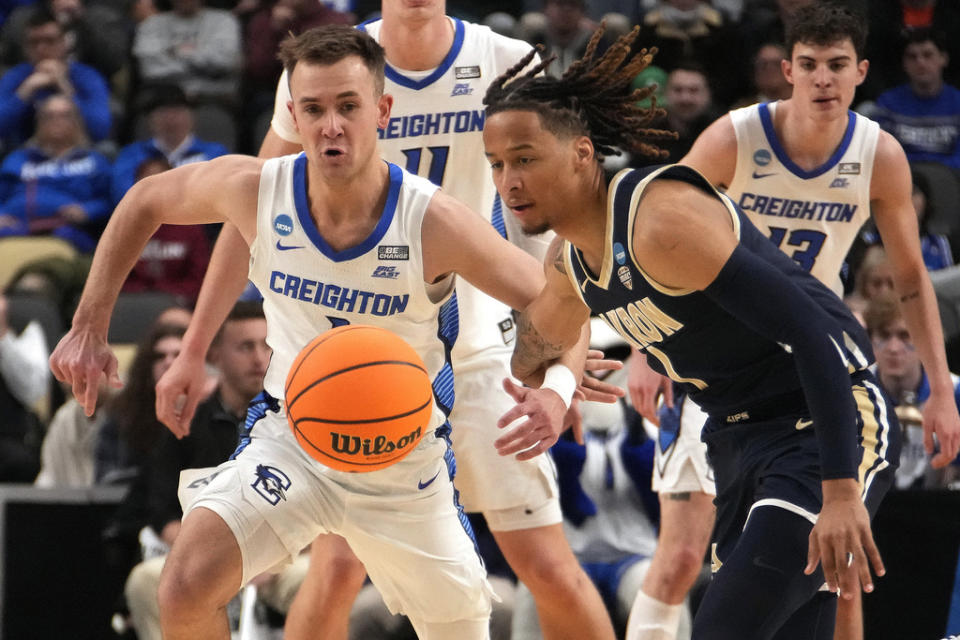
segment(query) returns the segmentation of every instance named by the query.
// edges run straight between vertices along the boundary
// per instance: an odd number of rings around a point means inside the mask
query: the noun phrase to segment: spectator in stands
[[[94,415],[90,417],[86,416],[84,409],[76,399],[71,396],[55,413],[48,426],[43,440],[41,452],[41,469],[34,482],[35,486],[43,488],[68,487],[91,487],[94,483],[94,447],[98,433],[105,420],[104,403],[108,401],[112,391],[104,382],[100,388]]]
[[[81,252],[92,252],[96,243],[97,231],[111,211],[110,194],[110,161],[90,147],[77,106],[69,97],[55,93],[38,104],[36,134],[21,148],[8,155],[0,166],[0,235],[52,234],[70,242]]]
[[[956,169],[960,169],[960,89],[944,83],[944,71],[950,61],[941,35],[928,28],[909,31],[903,54],[903,67],[908,77],[908,83],[886,91],[878,97],[873,117],[900,142],[910,162],[939,162]]]
[[[195,123],[192,109],[184,92],[177,85],[153,85],[142,89],[142,102],[151,138],[134,142],[120,150],[114,164],[111,190],[113,203],[117,203],[136,180],[137,171],[144,161],[155,158],[164,159],[173,167],[211,159],[229,153],[223,145],[199,139],[194,134]]]
[[[927,177],[921,173],[915,171],[912,175],[913,181],[912,199],[918,219],[922,255],[927,269],[933,271],[953,266],[954,262],[951,245],[946,235],[932,231],[928,226],[929,218],[929,212],[933,208],[931,203],[932,191]]]
[[[585,16],[585,0],[544,0],[542,16],[535,14],[525,15],[521,22],[521,36],[531,43],[544,45],[545,51],[541,54],[544,59],[551,56],[556,56],[556,60],[547,68],[546,72],[559,77],[576,60],[581,57],[592,34],[594,26]]]
[[[72,98],[77,105],[88,135],[95,143],[109,136],[111,125],[111,115],[109,105],[109,92],[106,81],[96,69],[79,62],[70,62],[67,57],[67,43],[63,28],[48,10],[39,9],[27,22],[25,38],[27,61],[13,67],[0,78],[0,139],[8,150],[22,143],[34,133],[33,121],[36,105],[54,93],[61,93]]]
[[[903,431],[903,441],[899,467],[896,473],[896,488],[903,489],[936,488],[942,485],[944,476],[956,476],[956,460],[952,471],[936,472],[930,464],[930,455],[925,452],[924,443],[923,419],[920,410],[930,395],[930,387],[905,321],[896,296],[883,296],[869,300],[864,313],[865,322],[875,350],[877,379],[893,402]],[[954,374],[953,381],[956,388],[956,396],[960,404],[960,379]]]
[[[753,58],[753,93],[737,101],[731,108],[734,109],[762,102],[770,102],[790,98],[792,94],[792,86],[786,79],[781,68],[781,64],[788,56],[783,45],[776,43],[767,43],[760,46]]]
[[[161,225],[147,244],[123,286],[124,292],[164,291],[173,294],[179,304],[190,307],[195,304],[210,256],[210,245],[202,225]],[[137,180],[162,172],[171,168],[166,158],[154,157],[143,161],[137,171]]]
[[[668,158],[652,160],[639,155],[634,161],[640,163],[677,162],[686,154],[698,136],[720,114],[712,101],[712,94],[706,71],[700,64],[692,60],[679,63],[668,75],[664,94],[666,113],[666,117],[651,126],[672,131],[679,135],[676,139],[658,140],[657,145],[669,152]]]
[[[140,344],[131,364],[127,382],[107,408],[107,419],[96,437],[94,466],[95,482],[99,484],[129,484],[137,478],[145,461],[167,431],[155,416],[155,384],[179,353],[185,327],[181,325],[162,324],[155,326]]]
[[[13,11],[22,6],[31,4],[34,0],[9,0],[6,2],[0,3],[0,25],[3,25]]]
[[[749,83],[743,62],[748,54],[741,49],[741,41],[727,22],[722,13],[703,0],[663,0],[644,16],[640,35],[637,40],[638,46],[657,47],[656,63],[670,73],[688,60],[696,60],[713,79],[717,103],[727,105],[744,93]]]
[[[58,308],[64,326],[69,326],[87,276],[92,259],[91,254],[79,254],[71,257],[58,256],[44,257],[26,263],[14,273],[7,288],[8,293],[44,296],[51,300]]]
[[[912,174],[913,185],[912,196],[913,204],[917,215],[922,256],[926,267],[930,272],[952,266],[954,262],[950,242],[946,235],[931,231],[928,227],[928,212],[933,208],[931,202],[931,188],[926,175],[915,170]],[[869,244],[880,244],[880,237],[876,230],[869,230],[862,234],[863,240]]]
[[[39,450],[42,431],[37,417],[31,409],[43,396],[49,388],[50,376],[48,363],[49,351],[43,331],[38,322],[29,322],[20,334],[16,335],[8,320],[8,299],[0,294],[0,417],[0,482],[32,482],[39,469]]]
[[[26,53],[25,28],[31,17],[39,11],[48,11],[53,14],[64,31],[68,59],[86,64],[96,69],[107,79],[125,67],[128,59],[132,28],[131,20],[106,3],[86,0],[43,0],[39,3],[17,8],[0,30],[0,55],[3,63],[10,65],[24,61]]]
[[[899,48],[890,45],[899,41],[910,31],[935,29],[944,34],[960,34],[960,3],[950,0],[869,0],[869,35],[867,43],[866,57],[870,62],[870,71],[865,82],[861,87],[862,91],[861,99],[875,99],[879,94],[903,81],[902,54]],[[956,86],[960,86],[960,65],[952,64],[945,71],[945,81]],[[952,59],[960,59],[960,41],[955,36],[945,40],[946,50]]]
[[[773,2],[756,2],[750,11],[744,11],[739,28],[739,33],[744,43],[744,51],[747,55],[758,50],[762,44],[769,42],[784,43],[786,34],[786,25],[799,8],[813,4],[819,0],[777,0]]]
[[[126,502],[146,506],[144,525],[152,528],[164,545],[171,545],[179,532],[182,514],[177,492],[181,470],[214,467],[228,459],[235,450],[244,427],[247,405],[261,390],[271,351],[266,342],[267,328],[261,304],[253,303],[238,303],[226,319],[211,347],[209,359],[219,372],[219,384],[215,392],[197,407],[188,437],[180,439],[164,429],[152,454],[145,464],[142,475],[126,498]],[[145,560],[134,568],[127,581],[125,591],[133,625],[140,640],[160,640],[159,607],[157,600],[157,589],[165,555]],[[281,605],[284,612],[290,604]]]
[[[245,31],[246,75],[248,95],[255,97],[267,96],[264,105],[272,110],[277,81],[282,71],[282,65],[277,55],[279,43],[291,33],[296,35],[310,28],[327,24],[351,24],[355,22],[355,15],[331,10],[316,0],[276,0],[256,11],[247,23]]]
[[[869,301],[876,298],[881,298],[893,295],[894,289],[893,268],[882,246],[874,245],[866,248],[862,259],[854,274],[854,289],[844,300],[847,305],[862,322],[862,315]]]
[[[141,78],[148,83],[177,83],[194,103],[211,102],[233,105],[237,102],[242,61],[240,24],[232,14],[224,10],[204,8],[202,0],[172,0],[172,10],[160,12],[147,18],[137,26],[133,48]]]

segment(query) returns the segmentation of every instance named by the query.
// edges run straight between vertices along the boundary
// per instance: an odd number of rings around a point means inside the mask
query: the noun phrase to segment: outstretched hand
[[[208,378],[203,359],[189,356],[182,351],[156,384],[156,417],[179,439],[189,435],[191,422],[198,404],[208,396],[211,390],[207,384]]]
[[[884,576],[885,570],[881,556],[873,540],[868,512],[860,497],[856,482],[852,480],[824,480],[824,504],[816,524],[809,535],[808,560],[803,573],[810,575],[815,571],[818,565],[822,565],[825,580],[830,591],[837,592],[838,587],[842,598],[852,600],[854,591],[861,588],[866,592],[872,592],[874,588],[870,570],[871,564],[877,576]]]
[[[577,399],[605,403],[614,403],[620,398],[624,397],[626,392],[618,386],[604,382],[602,378],[610,372],[622,369],[624,364],[617,360],[609,360],[604,358],[604,353],[599,350],[590,349],[587,354],[587,358],[584,365],[584,373],[577,390]],[[593,375],[594,372],[608,372],[599,376]]]
[[[504,378],[503,385],[505,390],[518,403],[498,420],[497,426],[502,429],[525,417],[527,419],[521,421],[494,442],[499,454],[504,456],[515,454],[518,460],[525,460],[533,458],[550,448],[557,440],[563,430],[568,410],[557,392],[550,389],[535,389],[518,385],[509,378]]]
[[[628,389],[632,405],[638,413],[655,425],[659,427],[658,406],[658,401],[662,395],[664,404],[669,408],[674,407],[673,389],[671,380],[650,368],[646,361],[646,355],[635,350],[629,360],[628,377]]]
[[[102,336],[90,330],[73,328],[60,340],[49,360],[52,373],[59,380],[70,385],[75,398],[82,405],[87,416],[92,416],[96,408],[100,383],[105,378],[108,385],[114,388],[119,388],[123,386],[118,374],[118,361]]]
[[[922,411],[923,417],[924,447],[927,454],[932,455],[931,464],[934,468],[942,468],[950,464],[957,456],[960,445],[960,418],[953,395],[935,394],[930,396]],[[935,455],[934,434],[939,445],[939,450]]]

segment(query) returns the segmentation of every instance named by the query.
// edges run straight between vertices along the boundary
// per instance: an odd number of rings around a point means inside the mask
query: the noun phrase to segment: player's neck
[[[357,174],[341,181],[326,180],[308,165],[308,198],[311,214],[321,235],[332,249],[339,251],[355,246],[367,238],[380,219],[389,188],[389,170],[387,164],[376,158]]]
[[[849,111],[844,111],[842,117],[827,121],[819,120],[807,116],[798,110],[795,104],[789,100],[780,102],[774,116],[774,127],[778,140],[792,161],[804,170],[813,170],[827,162],[841,143],[849,123]]]
[[[379,40],[386,52],[386,56],[390,65],[409,71],[424,71],[438,67],[453,46],[454,36],[454,28],[450,19],[444,14],[424,22],[402,21],[398,19],[390,20],[385,17]]]
[[[607,186],[601,171],[594,179],[593,188],[583,190],[583,197],[565,208],[565,215],[559,218],[551,226],[556,233],[569,241],[583,253],[587,266],[595,273],[599,274],[606,249],[607,199]]]

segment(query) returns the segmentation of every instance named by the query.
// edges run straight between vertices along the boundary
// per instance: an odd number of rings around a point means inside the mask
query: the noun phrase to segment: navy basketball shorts
[[[822,505],[822,495],[818,443],[800,391],[796,396],[781,398],[767,406],[781,415],[765,414],[763,408],[744,408],[749,418],[731,426],[722,416],[711,417],[703,430],[709,459],[715,471],[717,516],[712,553],[714,576],[694,623],[694,638],[810,639],[832,638],[836,597],[822,594],[824,579],[821,571],[804,576],[809,535]],[[851,391],[856,402],[860,460],[858,476],[862,499],[872,518],[892,483],[899,455],[900,431],[893,409],[870,372],[864,371],[851,375]]]

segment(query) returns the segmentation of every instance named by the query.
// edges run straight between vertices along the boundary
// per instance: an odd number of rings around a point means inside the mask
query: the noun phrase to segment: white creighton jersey
[[[494,33],[487,27],[449,18],[455,30],[454,44],[438,68],[426,71],[406,71],[386,64],[385,92],[395,97],[389,123],[380,133],[380,149],[385,159],[433,182],[491,222],[501,234],[542,261],[552,235],[525,238],[517,227],[513,216],[503,208],[495,190],[489,165],[484,153],[482,135],[485,113],[482,101],[487,89],[495,79],[531,50],[530,44]],[[511,353],[515,331],[509,308],[461,279],[456,287],[462,329],[453,356],[456,362],[490,355],[489,350]],[[285,140],[300,143],[286,104],[290,99],[288,84],[284,75],[279,82],[272,128]],[[358,26],[378,41],[383,21],[375,20]]]
[[[432,379],[436,401],[431,430],[442,424],[453,400],[452,370],[445,354],[457,337],[456,315],[444,303],[453,291],[454,279],[452,275],[433,285],[424,282],[421,242],[421,223],[436,186],[389,164],[389,193],[380,220],[370,236],[357,246],[335,252],[320,235],[308,208],[306,189],[306,157],[302,154],[272,159],[265,163],[260,178],[256,238],[252,245],[249,277],[264,295],[264,310],[268,324],[267,342],[274,351],[264,382],[265,391],[282,401],[286,376],[298,352],[313,338],[331,328],[348,324],[368,324],[388,329],[406,340],[421,356]]]
[[[838,294],[842,293],[839,276],[843,262],[861,227],[870,215],[870,185],[879,130],[878,124],[851,111],[846,131],[839,146],[825,164],[810,171],[803,170],[788,157],[774,131],[773,122],[776,103],[761,103],[730,112],[738,146],[736,171],[727,193],[760,229],[767,229],[771,238],[778,247]]]

